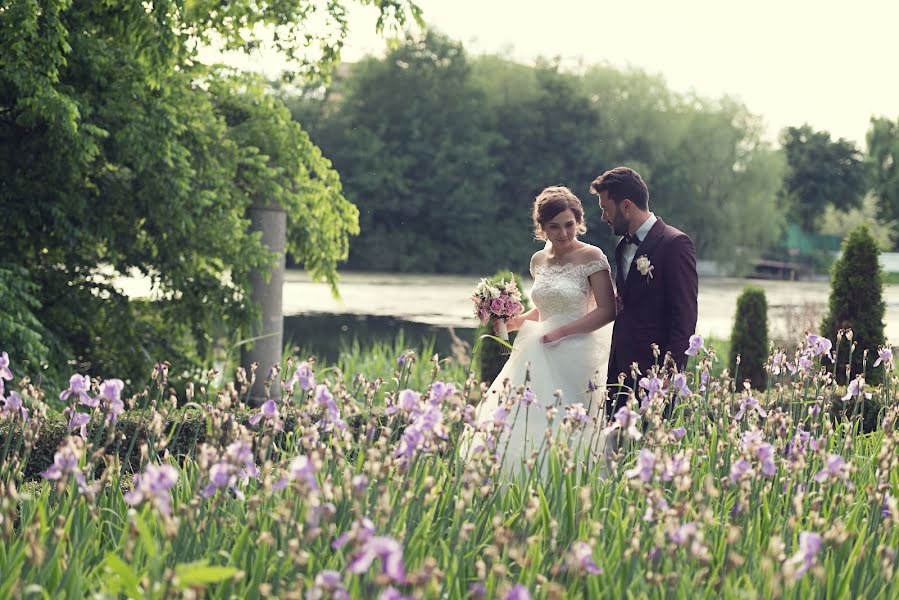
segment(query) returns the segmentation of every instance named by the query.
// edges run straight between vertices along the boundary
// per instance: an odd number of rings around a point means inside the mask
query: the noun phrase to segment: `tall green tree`
[[[266,96],[253,78],[201,65],[196,50],[210,39],[229,49],[254,49],[272,27],[277,33],[274,45],[295,61],[294,77],[320,76],[336,59],[346,31],[346,4],[339,1],[317,8],[303,0],[289,0],[260,8],[257,3],[165,0],[151,3],[110,3],[64,0],[39,3],[15,0],[0,9],[0,199],[6,218],[0,239],[0,266],[18,278],[18,296],[27,300],[35,321],[18,339],[40,338],[41,343],[3,348],[15,359],[33,353],[32,362],[63,368],[69,358],[95,375],[143,378],[154,360],[198,361],[208,348],[212,331],[240,330],[254,310],[247,300],[248,272],[269,266],[271,258],[250,230],[245,210],[256,197],[283,203],[289,214],[289,249],[313,274],[334,284],[336,262],[347,255],[347,237],[357,229],[355,209],[343,198],[337,174],[279,102]],[[155,285],[150,301],[130,301],[113,283],[116,274],[141,273]],[[383,16],[418,14],[406,1],[376,0]],[[315,14],[332,23],[331,33],[319,36],[303,25]],[[12,322],[11,309],[0,305],[0,324]],[[311,55],[303,54],[307,42],[319,50]]]
[[[893,121],[882,117],[872,118],[867,134],[868,156],[868,162],[870,166],[872,192],[876,195],[883,219],[890,221],[899,221],[899,120]]]
[[[505,256],[495,245],[503,217],[497,202],[498,173],[491,158],[493,147],[503,141],[489,127],[481,93],[472,83],[470,66],[461,45],[436,32],[393,48],[384,59],[369,58],[353,66],[336,93],[320,103],[323,123],[312,128],[314,139],[332,159],[344,182],[347,196],[360,208],[360,234],[351,247],[349,267],[362,269],[413,272],[469,272],[477,269],[487,254],[498,260]]]
[[[832,141],[829,133],[825,131],[815,131],[807,124],[800,127],[788,127],[782,132],[781,141],[787,159],[788,171],[784,181],[784,193],[793,207],[795,217],[805,230],[811,232],[816,230],[816,222],[827,206],[831,205],[840,210],[859,207],[867,189],[868,183],[866,165],[862,153],[853,142],[843,139]]]

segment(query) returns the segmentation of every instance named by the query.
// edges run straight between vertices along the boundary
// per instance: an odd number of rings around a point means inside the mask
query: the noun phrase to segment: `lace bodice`
[[[534,267],[534,282],[531,292],[531,298],[540,312],[540,320],[544,321],[556,316],[564,316],[570,321],[582,316],[595,306],[588,278],[591,274],[603,270],[611,270],[608,261],[603,255],[602,260],[595,260],[582,264],[567,263],[538,265]]]

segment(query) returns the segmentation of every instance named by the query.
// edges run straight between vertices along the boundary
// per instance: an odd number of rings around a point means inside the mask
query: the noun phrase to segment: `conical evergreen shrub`
[[[851,342],[845,338],[840,341],[836,356],[837,365],[836,374],[839,383],[846,384],[846,366],[849,361],[851,344],[855,343],[856,347],[851,356],[850,379],[863,372],[864,350],[868,350],[867,364],[864,375],[869,384],[879,383],[882,379],[882,369],[873,369],[872,364],[876,359],[879,348],[884,344],[884,323],[885,309],[878,246],[866,225],[861,225],[849,233],[843,243],[841,256],[833,265],[831,276],[831,291],[828,310],[821,327],[823,335],[827,337],[837,346],[837,334],[839,330],[852,330],[853,338]]]
[[[731,372],[736,373],[740,382],[749,379],[754,389],[765,389],[767,384],[765,366],[768,356],[767,300],[764,292],[760,287],[746,286],[738,299],[735,318],[731,336],[731,345],[729,361]],[[741,357],[740,366],[736,366],[737,354]]]

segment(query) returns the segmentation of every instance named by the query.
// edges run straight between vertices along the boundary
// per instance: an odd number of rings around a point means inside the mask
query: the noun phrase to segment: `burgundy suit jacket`
[[[637,386],[631,375],[631,366],[635,361],[643,374],[657,362],[650,344],[658,344],[660,350],[659,365],[664,359],[666,352],[670,352],[679,369],[683,369],[688,358],[684,351],[689,347],[689,337],[695,333],[698,308],[698,281],[694,244],[688,235],[658,219],[638,247],[626,279],[622,281],[622,269],[620,263],[625,243],[622,239],[616,248],[615,259],[618,312],[614,325],[608,373],[611,396],[615,391],[610,384],[617,384],[619,373],[626,373],[625,384],[631,387]],[[636,265],[637,259],[646,255],[652,266],[651,277],[641,274]],[[611,397],[607,407],[609,417],[626,402],[626,396]]]

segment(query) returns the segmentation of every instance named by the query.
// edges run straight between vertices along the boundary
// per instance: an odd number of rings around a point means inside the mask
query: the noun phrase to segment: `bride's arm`
[[[597,307],[582,317],[570,323],[564,325],[545,334],[542,339],[545,344],[555,342],[567,336],[588,333],[596,330],[614,321],[616,306],[611,278],[609,270],[601,270],[590,275],[589,280],[596,301]]]

